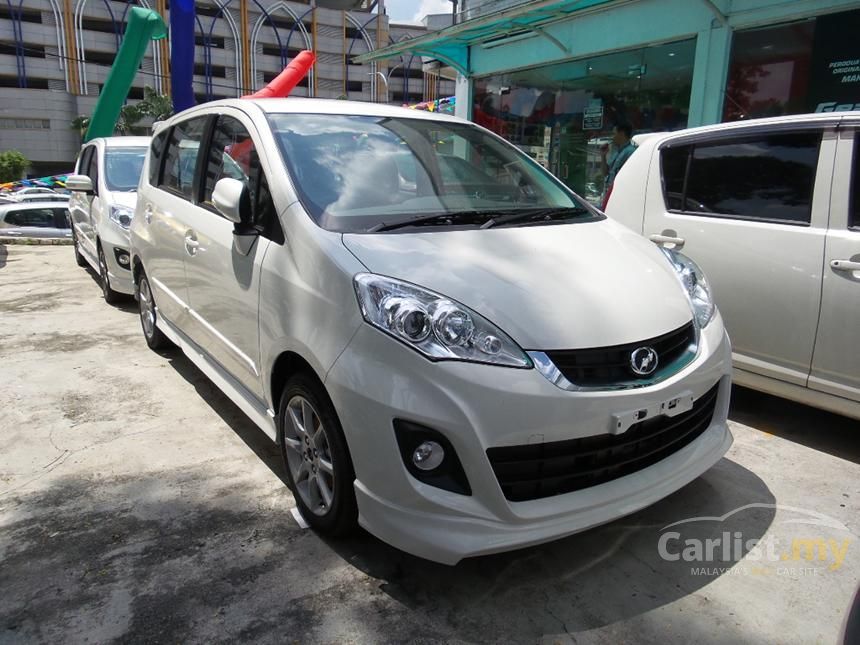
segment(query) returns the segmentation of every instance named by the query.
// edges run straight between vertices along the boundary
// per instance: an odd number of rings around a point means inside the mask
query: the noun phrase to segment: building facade
[[[638,133],[677,129],[738,119],[836,109],[860,109],[860,53],[855,38],[860,29],[860,2],[849,0],[466,0],[456,25],[359,56],[362,63],[411,51],[442,60],[458,73],[457,113],[491,129],[522,148],[587,199],[599,203],[604,187],[603,153],[610,143],[613,125],[627,123]]]
[[[293,95],[395,103],[415,103],[455,92],[453,82],[423,71],[421,57],[408,54],[362,64],[353,63],[353,57],[427,33],[426,27],[390,24],[387,15],[363,8],[364,2],[340,3],[352,10],[332,9],[317,5],[338,5],[334,3],[293,2],[286,0],[196,0],[194,91],[197,103],[240,96],[255,91],[275,77],[299,50],[315,50],[318,62]],[[90,115],[120,44],[130,7],[137,6],[154,9],[169,23],[169,0],[10,0],[0,6],[0,150],[19,149],[32,163],[31,176],[69,171],[80,146],[80,132],[70,126],[78,115]],[[169,39],[151,43],[128,97],[132,101],[142,98],[146,85],[165,95],[170,92]]]

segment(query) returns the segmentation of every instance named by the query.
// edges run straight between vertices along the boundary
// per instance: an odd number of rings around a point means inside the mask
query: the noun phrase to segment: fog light
[[[421,470],[428,471],[435,469],[441,464],[444,458],[444,450],[440,444],[434,441],[425,441],[418,446],[414,451],[412,457],[413,464]]]
[[[119,247],[114,247],[114,253],[117,264],[123,269],[130,270],[130,255],[128,251]]]
[[[118,259],[119,264],[126,266],[129,264],[129,259],[128,255],[124,254],[121,254]]]

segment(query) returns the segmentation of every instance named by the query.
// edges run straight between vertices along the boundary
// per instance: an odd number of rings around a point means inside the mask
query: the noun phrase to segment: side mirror
[[[212,195],[212,202],[216,209],[227,219],[237,225],[241,225],[249,222],[251,218],[251,206],[249,193],[244,183],[236,179],[230,178],[222,178],[215,185]]]
[[[67,176],[65,183],[66,189],[72,192],[82,192],[86,194],[94,194],[93,184],[90,176],[74,174]]]

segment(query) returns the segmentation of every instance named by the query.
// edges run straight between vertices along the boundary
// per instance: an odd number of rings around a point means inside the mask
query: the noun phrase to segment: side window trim
[[[201,150],[205,150],[209,137],[213,120],[211,112],[189,118],[172,125],[167,140],[166,147],[161,155],[160,165],[157,188],[195,205],[199,205],[200,192],[198,188],[201,165]],[[205,121],[197,154],[195,158],[195,165],[192,177],[192,193],[191,198],[179,190],[163,184],[165,168],[172,138],[176,127],[196,119],[204,119]]]
[[[855,128],[853,132],[853,146],[852,163],[849,190],[849,211],[847,221],[847,229],[851,231],[860,232],[860,128]]]
[[[161,130],[155,137],[163,136],[162,147],[156,161],[157,168],[155,168],[154,181],[150,181],[151,186],[158,188],[161,184],[166,155],[166,149],[169,144],[173,130],[173,126],[168,126]],[[152,143],[150,149],[150,160],[152,160]],[[150,168],[150,178],[154,177]]]

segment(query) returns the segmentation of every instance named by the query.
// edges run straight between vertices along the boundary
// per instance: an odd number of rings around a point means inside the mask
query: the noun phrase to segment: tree
[[[150,87],[144,87],[144,99],[138,105],[145,115],[151,117],[154,121],[158,121],[166,119],[173,115],[173,105],[170,97],[163,94],[159,94]]]
[[[76,130],[80,133],[81,142],[83,142],[84,138],[89,127],[90,117],[81,115],[72,120],[70,127]]]
[[[115,128],[115,133],[119,135],[140,134],[146,134],[147,128],[137,125],[145,118],[152,118],[153,122],[166,119],[173,115],[172,99],[168,96],[158,93],[150,87],[144,87],[144,98],[137,103],[124,105],[121,109]],[[82,142],[89,126],[90,118],[82,115],[74,119],[69,125],[80,132]]]
[[[15,181],[21,179],[26,169],[30,164],[29,160],[20,152],[16,150],[9,150],[0,153],[0,183]]]

